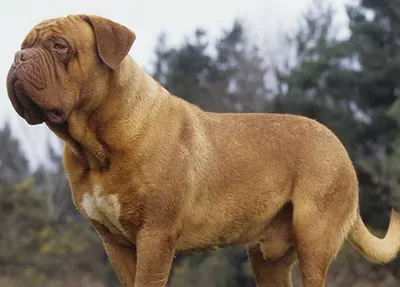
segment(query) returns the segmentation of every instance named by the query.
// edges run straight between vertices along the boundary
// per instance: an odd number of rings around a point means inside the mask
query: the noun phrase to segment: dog
[[[141,68],[128,54],[136,38],[135,33],[125,26],[104,17],[80,14],[42,21],[29,32],[16,55],[7,77],[8,96],[16,112],[30,125],[45,124],[64,142],[63,161],[72,192],[72,201],[102,239],[109,259],[123,286],[156,287],[166,286],[174,256],[178,252],[235,245],[245,247],[258,286],[291,287],[291,268],[298,261],[304,287],[323,287],[328,267],[346,240],[365,257],[372,262],[387,263],[396,258],[400,248],[400,216],[393,209],[387,235],[382,240],[369,232],[359,215],[358,181],[352,162],[340,140],[324,125],[302,116],[265,113],[244,114],[207,112],[171,94]]]

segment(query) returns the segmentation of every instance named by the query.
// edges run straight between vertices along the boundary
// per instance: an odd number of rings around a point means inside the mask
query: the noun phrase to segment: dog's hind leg
[[[294,248],[290,249],[285,255],[273,262],[266,261],[258,243],[257,245],[253,246],[248,249],[248,255],[255,279],[258,287],[292,287],[291,272],[293,266],[297,258],[296,253]]]
[[[293,200],[293,227],[296,247],[304,287],[323,287],[325,283],[325,277],[330,264],[336,255],[339,249],[342,245],[354,222],[356,217],[356,212],[357,194],[355,188],[345,177],[331,184],[329,188],[320,190],[321,185],[314,185],[315,189],[310,186],[306,189],[298,190],[302,194]]]

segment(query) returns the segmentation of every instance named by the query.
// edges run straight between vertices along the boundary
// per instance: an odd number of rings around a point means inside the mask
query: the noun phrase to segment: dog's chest
[[[100,223],[109,229],[110,232],[114,234],[121,234],[128,238],[127,232],[124,229],[120,221],[121,211],[121,204],[118,199],[117,195],[113,194],[104,194],[102,187],[99,185],[93,185],[93,192],[87,192],[83,194],[83,198],[81,203],[81,207],[88,218],[89,218]]]

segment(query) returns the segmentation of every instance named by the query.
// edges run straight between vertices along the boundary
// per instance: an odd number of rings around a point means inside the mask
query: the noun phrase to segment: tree
[[[164,85],[169,91],[178,96],[209,111],[230,112],[234,111],[251,112],[264,110],[267,94],[265,79],[267,69],[256,45],[251,45],[246,37],[242,22],[235,21],[230,29],[223,32],[222,36],[218,39],[215,48],[215,56],[209,46],[207,31],[198,28],[192,36],[192,40],[188,39],[178,48],[167,48],[166,43],[166,34],[160,34],[155,50],[156,58],[154,65],[154,77]]]
[[[206,32],[201,29],[197,29],[194,34],[194,40],[188,40],[180,47],[167,49],[165,46],[165,36],[161,35],[156,48],[156,53],[155,78],[159,80],[168,90],[190,102],[196,104],[200,104],[205,97],[208,71],[210,71],[211,59],[206,51],[208,44],[206,38]]]
[[[3,232],[0,238],[0,277],[5,276],[17,278],[20,282],[19,286],[82,286],[87,285],[91,282],[104,282],[111,269],[110,265],[104,259],[104,248],[100,239],[87,223],[70,217],[62,222],[54,220],[48,216],[48,204],[44,193],[37,191],[34,186],[32,178],[14,186],[0,186],[0,227]],[[114,280],[112,286],[116,286]]]
[[[15,184],[20,182],[26,178],[29,174],[29,164],[22,151],[18,140],[12,136],[10,125],[7,122],[4,127],[0,132],[0,184]]]
[[[213,98],[219,98],[228,111],[243,112],[264,112],[266,103],[268,96],[268,91],[265,80],[268,69],[263,58],[260,54],[259,48],[255,45],[252,45],[250,41],[247,37],[242,22],[235,21],[231,29],[224,32],[221,38],[217,41],[216,48],[216,53],[215,66],[212,71],[209,92]]]

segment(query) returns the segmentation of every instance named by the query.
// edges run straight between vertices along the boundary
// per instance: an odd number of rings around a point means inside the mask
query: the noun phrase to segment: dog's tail
[[[392,210],[391,214],[390,223],[386,236],[382,239],[377,237],[370,233],[359,215],[358,215],[357,219],[350,232],[348,239],[349,243],[367,259],[372,262],[384,264],[394,260],[400,251],[400,215],[396,211]]]

